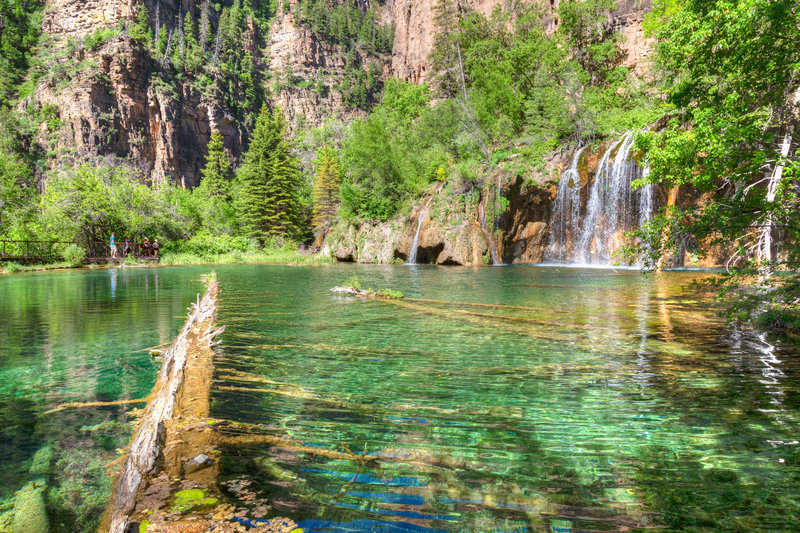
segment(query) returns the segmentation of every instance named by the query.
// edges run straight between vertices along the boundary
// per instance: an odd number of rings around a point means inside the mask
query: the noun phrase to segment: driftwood
[[[193,373],[187,366],[199,364],[193,361],[199,357],[196,352],[198,348],[210,351],[213,338],[223,330],[214,330],[213,325],[217,310],[218,282],[210,280],[204,297],[194,304],[192,312],[173,345],[164,354],[164,362],[138,428],[135,433],[105,517],[110,520],[109,531],[113,533],[124,533],[127,528],[139,494],[147,485],[149,480],[159,474],[163,467],[167,437],[167,429],[180,406],[183,389]],[[204,402],[208,402],[208,394],[206,390]]]

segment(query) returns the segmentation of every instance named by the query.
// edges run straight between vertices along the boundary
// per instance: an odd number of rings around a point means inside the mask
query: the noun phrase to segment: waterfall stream
[[[407,263],[412,264],[417,264],[417,253],[419,236],[422,226],[428,215],[428,207],[433,199],[433,195],[431,195],[419,211],[417,218],[418,222],[416,232],[408,258]]]
[[[624,244],[625,233],[639,227],[651,218],[655,207],[654,186],[650,184],[634,190],[630,185],[633,181],[647,176],[649,169],[640,167],[632,158],[631,154],[634,143],[634,132],[628,132],[608,148],[601,158],[594,180],[588,193],[585,211],[582,215],[580,194],[581,189],[578,165],[583,148],[575,154],[570,168],[563,173],[559,183],[550,223],[550,243],[547,253],[548,260],[579,264],[611,264],[614,252]]]

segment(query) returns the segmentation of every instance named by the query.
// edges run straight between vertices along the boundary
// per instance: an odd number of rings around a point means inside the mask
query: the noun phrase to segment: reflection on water
[[[220,322],[228,325],[219,350],[214,416],[241,422],[236,432],[286,436],[306,448],[286,449],[253,444],[226,448],[223,465],[228,487],[248,486],[271,504],[268,516],[290,515],[309,531],[549,531],[659,529],[790,531],[798,521],[798,433],[798,355],[759,336],[728,331],[702,304],[702,296],[679,289],[697,274],[644,275],[640,273],[552,268],[479,269],[340,265],[328,268],[232,267],[218,268],[222,285]],[[399,289],[408,297],[398,302],[354,300],[326,292],[358,271],[364,287]],[[369,461],[351,461],[327,451],[377,456]]]
[[[197,269],[109,269],[9,275],[0,277],[0,531],[6,531],[16,492],[32,480],[42,489],[52,531],[67,532],[95,531],[110,491],[111,478],[106,475],[105,465],[119,456],[116,450],[126,445],[132,431],[127,414],[135,405],[68,409],[53,413],[46,412],[66,402],[105,402],[142,398],[153,386],[158,366],[144,349],[172,339],[185,320],[186,309],[202,286]]]

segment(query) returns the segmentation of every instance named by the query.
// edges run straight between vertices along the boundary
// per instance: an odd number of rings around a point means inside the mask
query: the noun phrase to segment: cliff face
[[[158,83],[158,65],[141,45],[125,35],[125,30],[92,51],[83,45],[87,37],[102,29],[131,28],[140,5],[145,5],[152,16],[158,10],[164,29],[182,13],[200,11],[197,0],[46,0],[42,26],[52,50],[68,50],[51,63],[60,73],[43,76],[34,94],[22,105],[54,108],[62,126],[55,140],[43,127],[40,141],[54,156],[54,164],[93,161],[122,160],[141,169],[153,181],[167,179],[191,188],[199,183],[211,130],[220,130],[229,153],[238,158],[246,147],[248,129],[220,96],[200,91],[191,79]],[[252,23],[241,39],[244,47],[251,51],[263,77],[268,104],[281,106],[292,128],[302,125],[318,126],[332,117],[347,122],[366,113],[348,104],[340,88],[348,67],[343,47],[327,42],[296,20],[296,0],[286,0],[288,9],[281,3],[266,35],[259,35]],[[435,0],[395,0],[382,7],[383,23],[395,25],[395,38],[391,57],[378,57],[357,49],[355,59],[362,69],[373,68],[378,74],[378,83],[390,75],[421,83],[430,77],[427,60],[433,44]],[[620,0],[611,23],[626,36],[627,64],[640,69],[649,50],[641,30],[641,20],[652,0]],[[502,2],[498,0],[467,0],[466,7],[488,15]],[[552,13],[558,6],[558,0],[546,0],[544,8]],[[363,9],[370,8],[370,2],[358,2]],[[554,18],[550,24],[554,30],[558,21]]]
[[[417,83],[428,81],[430,77],[428,57],[432,50],[436,29],[434,20],[436,0],[394,0],[389,7],[389,18],[396,26],[391,66],[392,75]],[[612,14],[610,22],[615,31],[622,33],[625,37],[624,48],[627,54],[624,64],[637,70],[641,70],[645,64],[644,60],[650,52],[650,44],[643,34],[642,23],[645,14],[652,9],[652,0],[617,0],[617,8]],[[466,0],[463,4],[466,8],[488,16],[499,6],[506,4],[499,0]],[[560,0],[523,0],[529,3],[539,3],[550,16],[548,27],[549,31],[555,31],[558,25],[556,13]]]
[[[123,161],[140,169],[154,182],[166,179],[187,187],[198,186],[211,132],[216,129],[222,133],[226,149],[237,159],[246,147],[248,131],[221,97],[203,93],[187,78],[159,84],[158,66],[146,50],[122,31],[93,51],[83,45],[87,37],[105,29],[130,28],[140,5],[145,5],[152,15],[159,8],[163,21],[176,21],[179,15],[195,8],[194,0],[47,0],[43,20],[46,41],[54,52],[52,62],[63,75],[44,74],[33,95],[21,106],[55,109],[61,125],[56,140],[43,127],[39,142],[53,154],[53,164],[82,162]],[[282,106],[291,126],[321,124],[331,116],[347,121],[365,113],[346,104],[338,86],[344,76],[345,62],[341,48],[321,40],[294,19],[293,4],[288,12],[279,11],[267,35],[259,36],[251,22],[248,33],[242,36],[243,45],[251,51],[265,79],[268,104]],[[288,70],[294,77],[277,90],[268,83]],[[363,54],[358,58],[363,66],[377,59]],[[380,73],[388,72],[388,62],[379,66]]]

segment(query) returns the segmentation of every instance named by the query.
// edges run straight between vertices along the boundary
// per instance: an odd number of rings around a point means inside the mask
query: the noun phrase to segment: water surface
[[[128,413],[145,404],[81,407],[49,412],[65,403],[113,402],[143,398],[151,391],[160,363],[152,360],[146,348],[172,340],[185,320],[187,307],[203,289],[199,278],[204,269],[191,268],[108,269],[0,275],[0,526],[4,526],[16,492],[30,481],[46,484],[45,496],[52,531],[75,532],[94,531],[111,489],[111,476],[119,467],[103,467],[120,456],[117,450],[127,445],[132,429]]]
[[[235,267],[218,269],[222,287],[220,321],[228,325],[219,350],[214,415],[241,423],[231,434],[289,436],[297,445],[332,451],[378,455],[380,460],[366,463],[262,445],[232,446],[224,450],[223,467],[229,494],[251,507],[256,501],[260,516],[291,516],[309,531],[612,531],[657,529],[703,531],[792,531],[798,522],[798,429],[798,354],[760,337],[728,330],[706,305],[706,295],[680,289],[698,274],[643,275],[637,272],[551,268],[456,268],[339,265],[325,268]],[[357,272],[363,287],[399,289],[408,297],[400,302],[358,300],[326,292]]]

